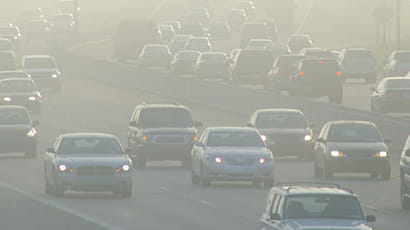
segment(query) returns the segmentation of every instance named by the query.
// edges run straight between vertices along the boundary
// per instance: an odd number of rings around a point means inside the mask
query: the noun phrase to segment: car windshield
[[[394,55],[394,59],[401,62],[410,62],[410,52],[399,52]]]
[[[296,67],[301,58],[298,56],[281,56],[276,59],[275,67],[283,68]]]
[[[6,80],[0,82],[0,92],[4,93],[4,92],[8,93],[23,92],[32,92],[37,91],[37,89],[33,82],[30,80]]]
[[[166,127],[193,127],[193,121],[189,110],[181,108],[147,108],[143,110],[142,109],[139,120],[139,125],[145,128]]]
[[[386,81],[385,86],[385,87],[389,89],[406,88],[410,88],[410,79],[390,79]]]
[[[226,62],[227,60],[227,59],[226,55],[222,54],[202,54],[200,57],[201,60],[204,61],[221,62]]]
[[[349,124],[338,124],[332,125],[329,131],[328,137],[328,141],[333,142],[382,142],[382,138],[381,135],[375,126],[368,124],[353,123]]]
[[[285,219],[301,219],[305,218],[324,219],[339,219],[360,220],[364,220],[364,215],[360,204],[357,198],[353,196],[343,195],[331,195],[322,194],[318,195],[296,195],[288,196],[285,202],[283,217]]]
[[[371,51],[365,50],[359,51],[361,50],[356,50],[358,51],[350,51],[346,52],[346,56],[347,58],[364,59],[373,59],[374,57],[373,53]]]
[[[57,152],[60,154],[122,154],[123,152],[121,146],[115,138],[99,137],[77,137],[75,138],[63,138]]]
[[[410,70],[410,59],[409,62],[399,61],[401,62],[396,62],[393,67],[393,70],[395,74],[400,75],[406,75]]]
[[[3,125],[7,125],[26,124],[30,124],[30,119],[26,111],[21,109],[0,109],[0,124]]]
[[[24,62],[24,68],[54,68],[57,66],[52,58],[27,58]]]
[[[268,113],[270,112],[266,113],[260,113],[257,118],[255,126],[258,128],[305,128],[308,126],[307,122],[302,114],[298,113],[292,113],[280,112],[274,113],[275,112]]]
[[[265,147],[265,145],[259,134],[255,131],[227,131],[225,132],[215,131],[210,133],[207,142],[207,146],[216,147]]]

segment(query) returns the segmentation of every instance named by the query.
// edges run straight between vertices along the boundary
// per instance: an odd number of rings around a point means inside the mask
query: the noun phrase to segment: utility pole
[[[396,30],[397,34],[396,37],[397,41],[396,42],[397,50],[400,50],[401,42],[401,8],[401,0],[397,0],[396,5],[396,17],[397,15],[396,21],[397,25],[395,26],[397,27]]]

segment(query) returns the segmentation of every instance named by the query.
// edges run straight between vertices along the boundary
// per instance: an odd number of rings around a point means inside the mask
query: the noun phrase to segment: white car
[[[128,151],[124,151],[116,137],[108,134],[94,133],[76,133],[72,134],[65,134],[58,137],[55,142],[54,147],[49,149],[45,155],[44,160],[45,182],[45,192],[57,196],[64,196],[64,192],[68,190],[79,191],[110,191],[125,198],[131,197],[132,193],[132,172],[131,174],[132,161],[128,155]]]
[[[192,166],[191,174],[192,184],[200,184],[204,186],[209,186],[213,180],[232,181],[251,181],[256,185],[263,183],[265,187],[269,187],[273,186],[274,180],[274,162],[272,152],[267,148],[267,144],[262,140],[261,136],[257,130],[253,128],[241,127],[216,127],[212,128],[207,128],[202,135],[199,141],[196,143],[191,152]]]

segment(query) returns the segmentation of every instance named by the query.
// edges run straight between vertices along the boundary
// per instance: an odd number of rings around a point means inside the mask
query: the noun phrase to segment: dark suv
[[[406,209],[410,209],[410,137],[409,135],[406,142],[402,152],[400,163],[400,168],[401,188],[400,196],[401,198],[401,204],[402,208]]]
[[[315,97],[328,96],[329,102],[334,103],[341,104],[343,100],[343,82],[341,78],[341,74],[339,66],[336,60],[332,59],[306,58],[301,61],[298,66],[298,70],[296,74],[291,78],[289,88],[289,94],[293,96],[300,96]]]
[[[181,161],[183,165],[187,165],[191,162],[190,155],[194,142],[198,140],[198,135],[197,128],[202,126],[202,122],[193,122],[190,110],[186,107],[175,103],[142,103],[136,107],[129,122],[128,137],[128,145],[132,152],[132,156],[135,166],[139,168],[145,168],[147,161],[155,161],[172,160]]]
[[[8,105],[0,106],[0,153],[19,152],[25,153],[25,156],[29,158],[35,158],[37,154],[37,132],[35,126],[39,124],[39,121],[32,121],[28,111],[25,107],[21,106]]]
[[[364,211],[357,195],[353,193],[350,189],[345,189],[336,184],[299,183],[297,184],[280,184],[272,188],[269,193],[266,202],[263,214],[260,220],[260,229],[271,230],[331,229],[371,230],[367,223],[376,221],[375,216],[371,215],[365,216]]]

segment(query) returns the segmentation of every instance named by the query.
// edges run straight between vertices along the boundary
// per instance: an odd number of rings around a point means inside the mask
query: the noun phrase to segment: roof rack
[[[154,101],[146,101],[142,102],[143,105],[152,104],[166,104],[181,105],[177,102],[173,101],[158,101],[152,100]]]
[[[287,186],[288,187],[286,190],[288,193],[292,187],[299,186],[304,186],[302,185],[308,186],[312,186],[324,188],[336,188],[342,190],[343,190],[352,194],[354,194],[352,190],[349,188],[344,188],[339,185],[339,184],[334,183],[330,183],[312,182],[294,182],[290,183],[278,183],[274,185],[283,187]]]

